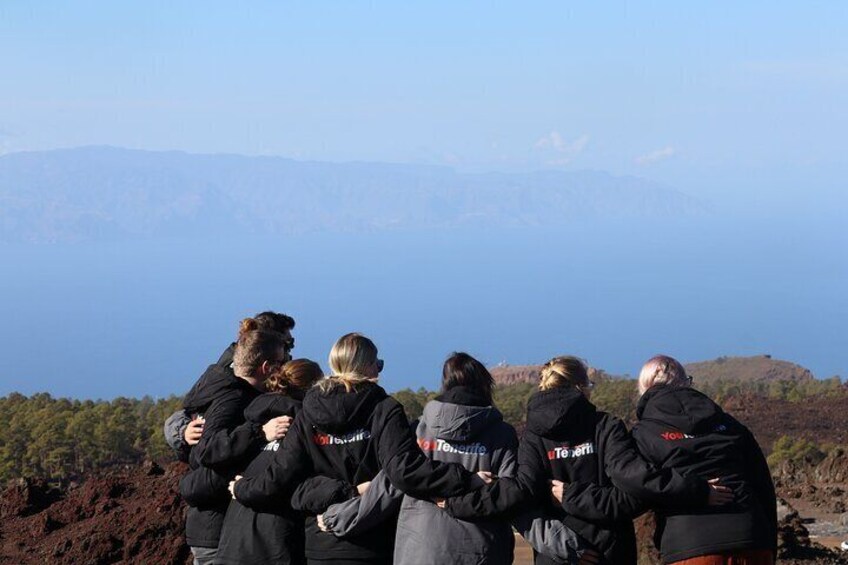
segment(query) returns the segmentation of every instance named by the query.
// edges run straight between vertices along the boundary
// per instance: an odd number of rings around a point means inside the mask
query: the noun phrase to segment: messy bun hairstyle
[[[560,356],[554,358],[549,361],[542,367],[539,385],[539,389],[543,391],[566,386],[577,387],[587,385],[589,381],[587,365],[577,357],[571,356]]]
[[[295,326],[295,320],[289,316],[285,314],[268,311],[256,314],[255,316],[243,319],[240,323],[238,333],[239,337],[248,332],[258,330],[273,331],[283,333],[291,331]]]
[[[289,362],[275,370],[265,382],[266,390],[270,392],[276,392],[297,398],[302,398],[306,391],[323,378],[323,371],[317,363],[308,359],[298,359]]]

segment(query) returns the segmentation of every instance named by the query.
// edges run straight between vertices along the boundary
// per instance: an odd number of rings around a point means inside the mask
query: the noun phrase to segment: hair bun
[[[254,318],[249,317],[244,319],[240,322],[239,331],[239,336],[241,336],[248,332],[258,330],[259,326],[257,322]]]

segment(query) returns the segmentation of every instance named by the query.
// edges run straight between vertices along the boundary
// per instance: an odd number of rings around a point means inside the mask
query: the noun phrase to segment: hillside
[[[508,386],[519,383],[526,383],[537,384],[539,380],[541,365],[504,365],[489,368],[491,373],[496,382],[500,386]],[[612,375],[601,369],[590,367],[589,372],[590,379],[597,383],[603,381],[614,378],[622,378],[616,375]]]
[[[0,561],[7,563],[55,563],[61,565],[121,563],[159,563],[176,565],[192,563],[183,535],[186,508],[178,493],[178,481],[188,468],[182,463],[172,463],[162,467],[148,462],[143,465],[126,467],[106,472],[88,474],[82,482],[58,489],[38,480],[17,480],[0,492]],[[844,480],[847,459],[842,452],[836,453],[818,466],[787,466],[777,473],[778,493],[801,507],[822,508],[822,512],[830,512],[835,505],[844,509],[845,492],[824,481]],[[827,565],[845,562],[840,554],[818,545],[810,538],[813,531],[825,533],[836,525],[831,522],[810,522],[791,507],[784,506],[779,535],[779,565]],[[648,515],[637,522],[641,558],[640,565],[653,565],[660,562],[651,542],[654,525]],[[516,550],[516,565],[529,565],[531,561],[526,545],[519,538]],[[815,473],[820,468],[830,473]]]
[[[375,163],[305,162],[282,158],[144,151],[105,147],[88,147],[72,149],[0,155],[0,241],[61,242],[123,237],[243,233],[284,234],[307,232],[474,226],[530,226],[557,225],[569,219],[670,214],[677,216],[702,213],[704,206],[691,197],[661,185],[635,177],[619,177],[598,171],[464,174],[445,167]]]
[[[698,381],[730,380],[748,382],[793,381],[801,382],[810,381],[815,378],[811,371],[792,362],[775,359],[768,355],[741,357],[722,357],[712,360],[685,364],[686,372]],[[540,365],[505,365],[489,368],[497,383],[504,385],[509,385],[520,382],[538,383]],[[603,380],[609,378],[625,378],[620,376],[610,374],[599,368],[590,368],[590,377],[594,380]]]
[[[177,481],[187,468],[173,459],[161,440],[161,422],[179,403],[179,399],[117,399],[111,402],[56,399],[44,394],[28,397],[15,394],[0,399],[0,418],[9,424],[0,429],[0,476],[9,479],[0,494],[0,561],[19,563],[187,563],[190,559],[183,537],[185,507],[178,496]],[[779,495],[787,500],[780,529],[781,565],[845,563],[841,555],[816,544],[834,545],[840,543],[848,517],[848,498],[844,486],[848,471],[848,451],[835,445],[848,445],[848,387],[837,379],[809,380],[787,377],[810,372],[791,363],[751,358],[747,367],[792,367],[791,372],[762,372],[767,376],[742,379],[701,377],[697,385],[750,428],[770,458]],[[538,366],[494,367],[498,384],[495,401],[508,421],[521,428],[527,399],[536,389]],[[635,381],[592,370],[597,384],[592,399],[600,408],[631,421],[636,398]],[[395,392],[410,417],[417,417],[434,392],[424,390]],[[644,565],[659,563],[649,541],[654,528],[648,516],[637,523]],[[519,556],[527,556],[521,544]]]
[[[709,380],[730,379],[742,381],[809,381],[815,378],[811,371],[792,362],[774,359],[769,355],[761,355],[745,357],[720,357],[713,360],[686,364],[685,367],[688,373],[696,380]]]

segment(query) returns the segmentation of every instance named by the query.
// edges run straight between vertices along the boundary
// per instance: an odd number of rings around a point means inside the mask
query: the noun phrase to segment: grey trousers
[[[194,557],[193,565],[213,565],[217,554],[218,548],[191,547],[191,551]]]

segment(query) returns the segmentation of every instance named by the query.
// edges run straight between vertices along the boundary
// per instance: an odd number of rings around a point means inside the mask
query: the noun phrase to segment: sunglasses
[[[383,371],[384,365],[384,360],[378,358],[377,361],[377,367],[378,373]]]

